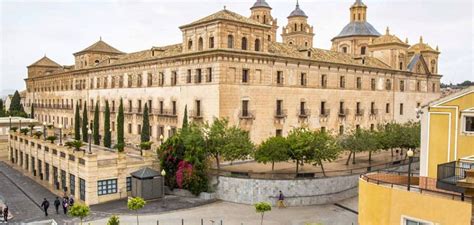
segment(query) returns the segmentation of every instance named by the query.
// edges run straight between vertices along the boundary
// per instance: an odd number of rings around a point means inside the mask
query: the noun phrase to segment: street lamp
[[[91,149],[91,142],[92,130],[90,129],[88,129],[88,135],[89,149],[89,154],[92,154]]]
[[[46,141],[46,122],[43,122],[43,136]]]
[[[409,158],[408,171],[408,179],[407,190],[410,191],[411,174],[411,165],[414,153],[411,149],[409,149],[406,154],[407,154],[408,158]]]
[[[63,128],[62,124],[59,124],[58,129],[59,127],[59,139],[60,143],[58,144],[62,145],[62,128]]]
[[[19,121],[19,130],[21,131],[22,126],[21,119]]]
[[[160,146],[163,142],[164,137],[163,134],[160,134],[159,138],[160,140]],[[162,173],[164,171],[163,169]]]
[[[166,172],[163,168],[161,172],[162,180],[163,184],[162,187],[163,199],[165,196],[165,180]]]

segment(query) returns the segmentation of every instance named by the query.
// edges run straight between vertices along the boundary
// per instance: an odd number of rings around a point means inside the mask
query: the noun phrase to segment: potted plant
[[[43,134],[43,132],[39,131],[37,131],[33,133],[33,137],[34,136],[39,139]]]
[[[74,151],[80,151],[80,148],[85,145],[84,144],[81,140],[76,140],[72,141],[69,141],[65,143],[65,147],[66,146],[70,148],[74,148]]]
[[[48,140],[52,143],[50,144],[53,144],[56,139],[57,141],[57,137],[55,136],[49,136],[45,139]]]
[[[11,127],[10,130],[14,131],[12,132],[17,132],[18,128],[19,127]]]
[[[124,152],[125,144],[123,143],[118,143],[113,147],[115,148],[119,151],[117,152]]]
[[[29,129],[27,128],[21,128],[20,131],[20,133],[24,134],[22,135],[27,135],[29,131]]]
[[[29,124],[28,126],[30,130],[30,136],[33,136],[33,132],[35,125],[33,124]]]

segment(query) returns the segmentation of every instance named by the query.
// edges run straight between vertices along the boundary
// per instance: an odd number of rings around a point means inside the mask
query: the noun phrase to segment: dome
[[[250,9],[259,8],[267,8],[272,9],[269,5],[265,0],[257,0],[254,4]]]
[[[388,44],[398,44],[402,45],[409,46],[409,45],[400,40],[396,35],[394,35],[390,34],[389,29],[387,26],[386,34],[383,35],[373,40],[372,43],[373,45]]]
[[[306,17],[306,18],[308,17],[303,10],[300,9],[299,4],[297,1],[296,7],[290,14],[288,17],[288,18],[295,17]]]
[[[378,37],[381,35],[370,23],[363,21],[353,21],[346,25],[343,29],[337,36],[333,38],[333,40],[339,38],[354,36],[371,36]]]

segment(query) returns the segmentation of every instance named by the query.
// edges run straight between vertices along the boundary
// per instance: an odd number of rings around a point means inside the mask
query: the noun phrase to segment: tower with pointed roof
[[[100,38],[100,40],[83,50],[73,54],[75,57],[75,69],[79,69],[91,67],[98,65],[102,61],[124,54],[124,53],[111,46]]]
[[[313,27],[308,24],[307,21],[308,17],[305,13],[300,7],[298,0],[295,8],[288,17],[288,22],[287,26],[283,27],[282,35],[283,42],[287,44],[305,48],[309,48],[313,47],[313,39],[314,35],[313,31]]]
[[[62,69],[62,66],[57,63],[49,58],[46,55],[40,59],[27,67],[28,71],[28,78],[32,78],[47,75]]]
[[[431,47],[428,43],[424,43],[423,38],[424,37],[420,36],[419,43],[417,43],[413,45],[408,48],[408,56],[410,59],[410,64],[415,64],[414,60],[421,57],[423,61],[423,66],[417,66],[412,68],[412,70],[423,70],[424,67],[425,72],[433,74],[438,74],[438,58],[440,53],[438,47],[436,47],[436,50]]]
[[[385,34],[379,37],[372,40],[368,47],[371,55],[382,61],[393,69],[406,71],[408,62],[407,50],[408,51],[409,44],[404,42],[395,35],[390,33],[389,27],[387,27]]]
[[[264,0],[256,0],[255,4],[249,9],[251,10],[251,14],[250,18],[258,22],[263,24],[272,26],[272,31],[273,31],[270,37],[267,37],[267,40],[272,41],[276,41],[276,32],[278,28],[277,21],[277,19],[272,18],[271,11],[272,9],[268,3]]]
[[[350,22],[342,30],[337,36],[332,39],[332,50],[349,54],[353,56],[364,56],[369,54],[368,46],[374,39],[382,35],[367,21],[367,6],[360,0],[356,0],[350,9]]]

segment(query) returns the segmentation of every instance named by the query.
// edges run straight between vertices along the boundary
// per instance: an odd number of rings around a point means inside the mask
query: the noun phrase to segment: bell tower
[[[350,11],[350,21],[353,22],[366,22],[367,18],[366,19],[367,11],[367,6],[361,1],[363,0],[356,0],[356,2],[351,6]]]
[[[278,28],[277,21],[277,19],[272,18],[271,12],[272,8],[269,5],[265,0],[257,0],[254,4],[250,9],[251,10],[251,14],[250,18],[260,23],[272,26],[272,34],[268,37],[268,41],[276,41],[276,32]]]
[[[293,45],[304,48],[309,48],[313,47],[313,39],[314,35],[313,31],[313,27],[308,24],[307,21],[308,17],[305,13],[300,7],[297,0],[296,8],[292,11],[288,17],[288,22],[287,26],[283,27],[282,35],[283,42],[286,44]]]

